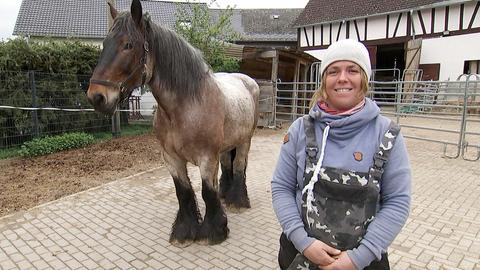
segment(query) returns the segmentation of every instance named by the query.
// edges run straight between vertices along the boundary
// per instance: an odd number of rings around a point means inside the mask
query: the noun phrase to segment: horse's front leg
[[[227,217],[224,209],[220,201],[218,190],[218,179],[217,179],[219,159],[218,154],[207,157],[200,162],[200,172],[202,180],[202,197],[206,205],[206,209],[203,223],[202,223],[200,231],[197,235],[197,240],[211,245],[221,243],[228,237],[229,231],[227,224]]]
[[[175,184],[176,193],[179,205],[179,209],[172,227],[172,230],[169,241],[172,245],[182,247],[190,245],[196,238],[202,220],[196,200],[195,194],[188,175],[185,161],[177,157],[172,156],[164,152],[164,159]]]

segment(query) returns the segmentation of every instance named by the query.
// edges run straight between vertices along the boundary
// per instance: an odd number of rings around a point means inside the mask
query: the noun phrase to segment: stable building
[[[414,0],[402,1],[384,0],[372,1],[366,0],[356,1],[348,0],[342,1],[310,0],[293,25],[297,28],[298,48],[321,60],[325,49],[331,44],[341,39],[355,39],[365,44],[370,52],[374,80],[404,79],[409,80],[456,80],[462,74],[480,74],[480,1],[458,1]]]

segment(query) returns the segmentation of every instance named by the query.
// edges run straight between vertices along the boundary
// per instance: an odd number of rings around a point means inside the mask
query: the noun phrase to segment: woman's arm
[[[283,143],[271,183],[272,191],[272,200],[274,211],[281,226],[288,239],[293,243],[297,250],[303,252],[305,248],[311,245],[314,239],[309,237],[305,231],[303,222],[300,215],[296,201],[296,196],[298,188],[297,183],[297,159],[296,155],[297,147],[299,143],[298,138],[299,132],[303,132],[303,127],[302,118],[299,118],[291,125],[287,133],[288,141]]]
[[[352,261],[358,269],[362,269],[369,265],[375,259],[379,260],[382,253],[385,253],[406,222],[410,210],[411,192],[411,169],[407,151],[403,136],[399,134],[386,164],[383,176],[381,182],[381,188],[380,192],[381,198],[380,205],[380,209],[375,218],[368,226],[367,232],[357,248],[347,252]]]

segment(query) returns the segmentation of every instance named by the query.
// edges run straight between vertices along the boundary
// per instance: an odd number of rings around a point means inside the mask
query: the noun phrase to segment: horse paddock
[[[230,231],[229,238],[219,245],[205,246],[196,243],[184,248],[174,247],[168,242],[172,223],[175,217],[178,205],[173,182],[165,167],[152,168],[70,196],[0,218],[0,269],[277,269],[276,257],[280,230],[271,206],[270,180],[285,130],[259,132],[253,138],[247,172],[247,185],[252,208],[242,213],[227,212]],[[389,257],[392,269],[480,269],[480,206],[477,199],[480,189],[478,162],[442,158],[442,145],[406,138],[413,171],[413,192],[412,211],[405,227],[389,249]],[[201,195],[201,184],[198,169],[190,166],[190,176],[201,211],[205,209]]]

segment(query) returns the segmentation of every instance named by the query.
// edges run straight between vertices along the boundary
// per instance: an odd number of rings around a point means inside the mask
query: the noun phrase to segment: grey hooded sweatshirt
[[[323,167],[332,167],[367,173],[373,162],[373,156],[377,151],[382,138],[388,128],[390,120],[380,114],[380,108],[371,100],[366,98],[365,106],[359,111],[351,115],[340,116],[336,115],[331,115],[323,111],[317,105],[308,112],[314,119],[315,130],[317,143],[320,150],[323,134],[327,123],[330,127],[325,145]],[[346,251],[357,269],[363,269],[376,259],[380,259],[406,222],[409,213],[411,197],[411,169],[403,137],[400,133],[392,150],[380,183],[380,204],[375,218],[369,225],[366,233],[358,248]],[[303,118],[298,118],[290,127],[288,131],[288,141],[282,145],[281,150],[271,184],[273,207],[283,231],[299,252],[303,252],[307,247],[313,243],[314,239],[308,236],[301,218],[301,204],[306,152],[306,137],[304,131]],[[362,159],[358,162],[354,157],[354,153],[361,153]]]

